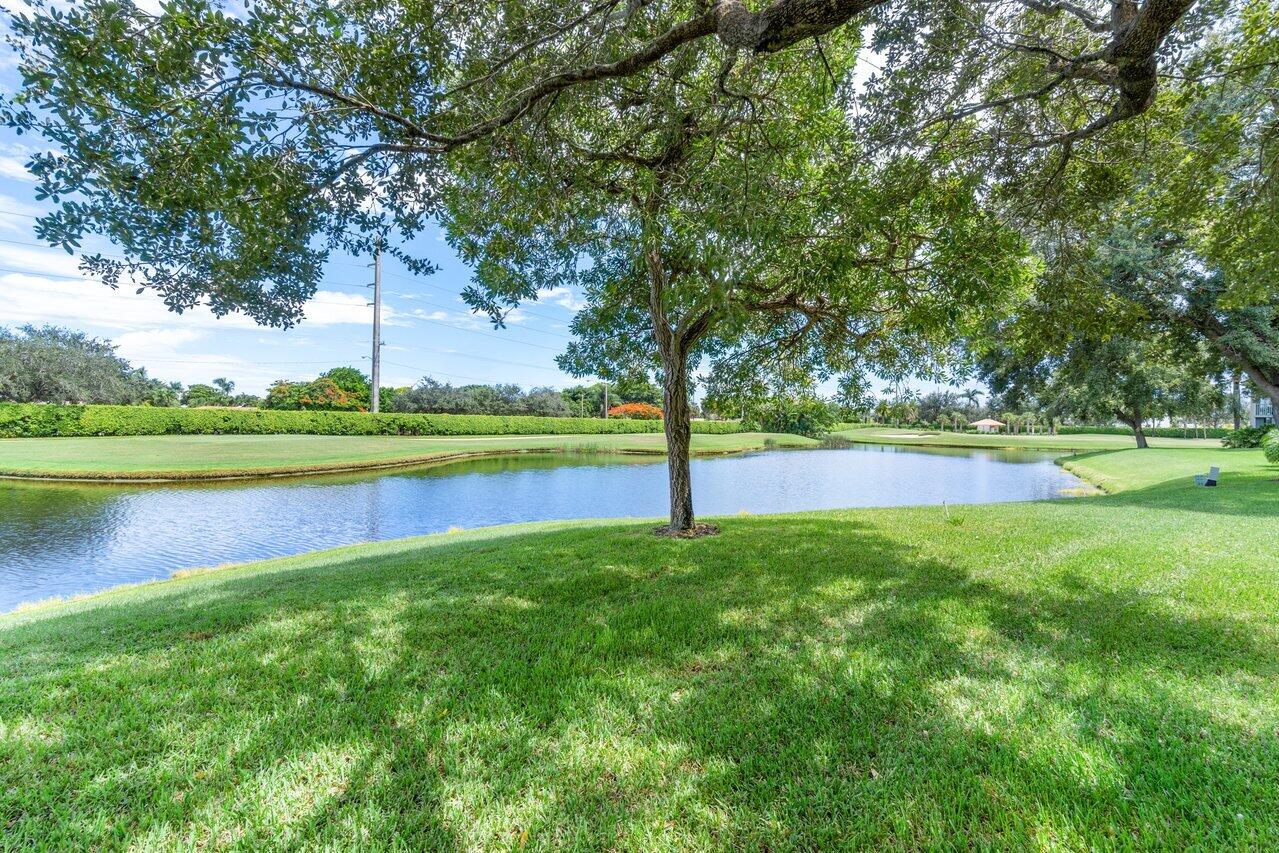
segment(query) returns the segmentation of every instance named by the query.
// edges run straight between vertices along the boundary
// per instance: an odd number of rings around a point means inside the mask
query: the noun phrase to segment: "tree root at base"
[[[654,529],[653,534],[672,538],[691,539],[717,535],[721,532],[717,525],[710,524],[696,524],[690,529],[673,529],[668,525],[663,525]]]

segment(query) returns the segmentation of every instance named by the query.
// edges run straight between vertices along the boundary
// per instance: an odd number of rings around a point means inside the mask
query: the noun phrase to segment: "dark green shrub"
[[[1254,427],[1245,427],[1238,430],[1231,430],[1223,439],[1223,446],[1231,448],[1254,448],[1261,447],[1262,438],[1269,430],[1270,426],[1258,426]]]
[[[808,394],[793,396],[780,395],[756,401],[750,408],[749,420],[764,431],[810,436],[821,436],[831,431],[836,422],[830,404],[818,397]]]
[[[1214,428],[1147,427],[1143,431],[1147,437],[1176,438],[1200,438],[1204,437],[1224,439],[1230,431],[1224,428]],[[1120,426],[1060,426],[1057,433],[1063,435],[1094,434],[1133,436],[1131,428]]]
[[[103,436],[183,434],[275,434],[456,436],[467,435],[604,434],[662,432],[662,421],[521,416],[418,414],[373,414],[349,412],[203,408],[187,409],[128,406],[64,406],[29,404],[0,404],[0,437]],[[743,431],[738,421],[693,421],[693,433],[726,434]]]
[[[1261,440],[1260,445],[1264,453],[1267,460],[1272,463],[1279,464],[1279,427],[1268,427]]]

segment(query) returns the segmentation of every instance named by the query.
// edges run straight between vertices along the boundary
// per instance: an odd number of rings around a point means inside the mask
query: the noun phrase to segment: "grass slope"
[[[529,451],[581,451],[665,453],[665,439],[661,433],[527,436],[483,436],[456,438],[400,436],[236,435],[144,436],[77,438],[32,438],[0,439],[0,476],[102,479],[190,479],[329,471],[433,461],[470,454]],[[815,445],[814,440],[792,435],[761,433],[740,433],[721,435],[693,435],[692,446],[694,453],[727,453],[758,449],[767,445],[790,447]]]
[[[648,523],[560,524],[499,528],[346,548],[152,584],[0,618],[0,827],[7,847],[170,849],[176,847],[407,849],[959,847],[1275,849],[1279,844],[1279,485],[1257,451],[1133,451],[1097,453],[1079,462],[1119,491],[1107,497],[1043,503],[837,512],[723,519],[721,536],[688,542],[655,538]],[[1194,489],[1188,477],[1214,463],[1224,468],[1220,488]]]
[[[1081,453],[1093,450],[1135,448],[1132,436],[1091,434],[1067,435],[1036,435],[972,434],[930,430],[903,429],[888,427],[860,427],[834,433],[847,440],[860,443],[987,448],[1018,448]],[[1222,446],[1220,439],[1152,438],[1148,441],[1153,448],[1218,448]]]

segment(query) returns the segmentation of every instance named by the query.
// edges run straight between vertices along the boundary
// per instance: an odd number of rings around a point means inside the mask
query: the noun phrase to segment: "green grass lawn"
[[[272,435],[218,435],[0,439],[0,475],[136,479],[141,478],[178,479],[323,471],[429,461],[469,454],[516,451],[621,452],[665,453],[665,438],[660,432],[635,434],[457,437]],[[814,440],[792,435],[761,433],[741,433],[724,435],[693,435],[692,446],[694,453],[725,453],[759,449],[767,446],[791,447],[816,445]]]
[[[1085,452],[1090,450],[1135,448],[1135,441],[1131,436],[1091,434],[1067,435],[1031,435],[973,434],[944,431],[886,427],[859,427],[834,433],[839,437],[859,443],[892,444],[934,446],[1039,449],[1071,452]],[[1148,439],[1152,448],[1218,448],[1222,446],[1220,439],[1152,438]]]
[[[1259,451],[1181,450],[1098,452],[1074,463],[1118,491],[1105,497],[1023,504],[851,511],[721,519],[722,535],[688,542],[654,537],[649,523],[552,524],[501,528],[358,546],[185,577],[0,617],[0,829],[6,848],[475,849],[810,849],[836,847],[1167,848],[1276,849],[1279,838],[1279,467],[1264,465]],[[1193,488],[1189,477],[1215,463],[1224,469],[1218,489]]]

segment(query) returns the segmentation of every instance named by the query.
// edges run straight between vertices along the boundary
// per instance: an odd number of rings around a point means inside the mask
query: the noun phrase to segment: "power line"
[[[470,360],[477,360],[518,367],[543,371],[560,373],[559,369],[537,365],[469,354],[452,352],[435,348],[404,344],[398,344],[391,347],[393,349],[397,348],[419,350],[444,355],[459,357]]]
[[[504,327],[505,328],[544,335],[567,340],[572,340],[574,336],[562,333],[511,324]],[[457,311],[453,307],[424,300],[414,296],[406,296],[392,292],[392,294],[420,303],[426,306],[447,311]],[[471,312],[470,316],[475,316],[475,312]],[[541,317],[543,315],[529,315]]]
[[[424,375],[439,375],[454,379],[460,379],[484,383],[489,383],[494,381],[490,379],[449,373],[442,371],[428,369],[423,367],[396,362],[383,359],[383,363],[412,370],[420,373]]]
[[[558,348],[507,337],[499,334],[458,326],[441,321],[403,313],[397,317],[408,322],[420,322],[431,323],[464,332],[492,337],[512,343],[556,352]],[[104,280],[88,276],[72,276],[56,273],[42,273],[7,267],[0,267],[0,272],[6,272],[81,282],[91,282],[106,285]],[[307,303],[352,308],[362,307],[351,303],[328,300],[312,300]],[[261,331],[259,330],[240,330],[244,331]]]
[[[385,273],[389,277],[398,278],[402,280],[449,293],[453,293],[452,289],[441,285],[436,285],[423,280],[395,273]],[[528,315],[550,320],[554,322],[561,322],[562,318],[556,317],[529,309],[522,305],[517,308]],[[417,299],[417,295],[400,292],[393,292],[397,295],[406,298]],[[566,307],[565,310],[573,310]]]
[[[553,352],[558,352],[559,348],[511,338],[498,333],[492,333],[477,329],[472,329],[447,323],[443,321],[409,315],[401,315],[401,318],[411,322],[431,323],[458,331],[489,337],[515,344],[542,349]]]
[[[91,282],[107,285],[105,280],[90,276],[37,271],[10,267],[0,267],[1,272],[61,279],[66,281]],[[401,318],[410,321],[429,322],[454,328],[458,330],[483,334],[490,334],[428,318],[420,317],[408,312],[397,312]],[[319,299],[308,299],[306,303],[350,308],[359,307],[350,303]],[[556,348],[494,334],[493,335],[509,342],[556,351]],[[570,340],[573,336],[537,329],[526,328],[518,330]],[[50,249],[54,248],[35,243],[7,240],[0,240],[0,242]],[[415,296],[407,297],[420,302],[426,305],[444,310],[456,310],[449,307],[419,299]],[[332,285],[333,290],[342,285]],[[326,287],[321,290],[331,289]]]
[[[410,283],[438,290],[445,293],[454,294],[452,288],[433,284],[418,278],[392,272],[384,272],[383,276],[397,278]],[[59,247],[39,242],[8,239],[0,239],[0,243],[24,246],[46,250],[57,251]],[[519,306],[518,310],[529,315],[556,322],[561,322],[562,318],[534,311],[524,306]],[[363,269],[368,267],[354,262],[329,260],[327,264]],[[386,291],[392,295],[412,300],[421,300],[417,294],[395,291]],[[92,252],[106,258],[129,262],[125,256],[100,252]],[[0,214],[5,214],[36,218],[34,215],[0,209]],[[528,331],[568,338],[572,337],[558,333],[529,329]],[[350,286],[334,284],[320,289],[337,289]],[[443,306],[436,303],[425,302],[430,306],[454,310],[449,306]],[[83,256],[84,252],[74,253]]]
[[[191,359],[174,359],[148,357],[137,359],[141,361],[189,364],[218,364],[244,366],[267,365],[303,365],[318,364],[333,365],[334,359],[307,361],[263,361],[255,359],[250,361],[220,357],[214,357],[210,359],[195,360]]]
[[[459,326],[436,319],[417,316],[404,312],[398,316],[408,322],[430,323],[459,331],[496,338],[511,343],[554,351],[559,348],[524,341],[499,334]],[[412,345],[399,345],[405,348],[530,369],[559,373],[559,369],[537,365]],[[379,360],[377,346],[381,274],[379,253],[375,253],[374,335],[373,382],[378,382]],[[77,282],[91,282],[106,285],[106,280],[89,276],[42,272],[1,266],[0,272],[31,275]],[[158,363],[243,366],[243,360],[216,358],[209,359],[177,359],[147,358],[146,361]],[[483,382],[491,381],[483,378],[430,370],[417,366],[387,361],[393,365],[454,378]],[[254,360],[253,364],[269,364],[278,365],[331,364],[332,360],[286,361],[268,361]],[[0,238],[0,243],[25,246],[54,251],[57,247],[35,242]],[[456,309],[421,299],[418,295],[393,291],[394,295],[444,310]],[[309,303],[351,308],[358,307],[352,303],[313,299]],[[573,336],[529,328],[521,330],[568,339]],[[0,213],[35,218],[32,214],[0,209]],[[426,284],[419,280],[392,273],[386,274],[418,284]],[[558,321],[558,319],[522,309],[531,316],[541,316]],[[32,316],[43,316],[36,313],[19,310],[12,312]],[[344,285],[330,285],[322,289],[338,290]],[[121,256],[95,253],[121,260],[128,260]],[[257,333],[259,329],[234,329],[238,331]],[[451,292],[448,288],[427,284],[438,290]],[[348,266],[360,267],[354,263],[332,262]]]
[[[407,322],[430,323],[457,331],[483,335],[514,344],[556,352],[560,348],[535,343],[510,336],[463,327],[437,319],[417,316],[409,312],[399,314]],[[375,252],[374,317],[374,339],[373,375],[375,388],[379,371],[380,304],[381,288],[380,252]],[[37,275],[72,281],[87,281],[106,284],[104,280],[84,275],[70,276],[57,273],[47,273],[4,267],[0,267],[0,271],[21,274]],[[479,356],[462,356],[467,358],[550,372],[561,373],[558,369]],[[423,299],[417,295],[395,291],[395,295],[432,307],[448,311],[456,309]],[[2,243],[27,246],[47,250],[57,248],[40,243],[7,239],[0,239]],[[525,327],[522,331],[570,340],[573,336]],[[452,292],[447,288],[393,273],[389,275],[446,292]],[[351,308],[358,307],[349,303],[310,298],[309,303]],[[527,314],[554,320],[559,319],[521,308]],[[37,218],[31,215],[0,209],[0,213]],[[445,352],[429,348],[406,345],[406,347],[436,352]],[[360,266],[345,262],[331,262],[351,266]],[[343,285],[330,285],[331,289],[338,290]],[[104,255],[126,261],[122,256]],[[32,312],[16,312],[36,316]],[[258,331],[250,329],[240,329],[237,331]]]
[[[407,344],[396,344],[396,348],[419,350],[469,360],[477,360],[542,371],[561,373],[558,369],[529,363],[512,361],[465,353],[453,352],[441,349]],[[262,364],[330,364],[333,360],[299,361],[260,361],[255,359],[253,363]],[[47,314],[8,308],[7,313],[42,318],[46,318]],[[261,329],[228,327],[227,331],[259,333]],[[458,331],[477,331],[457,327],[447,326]]]

